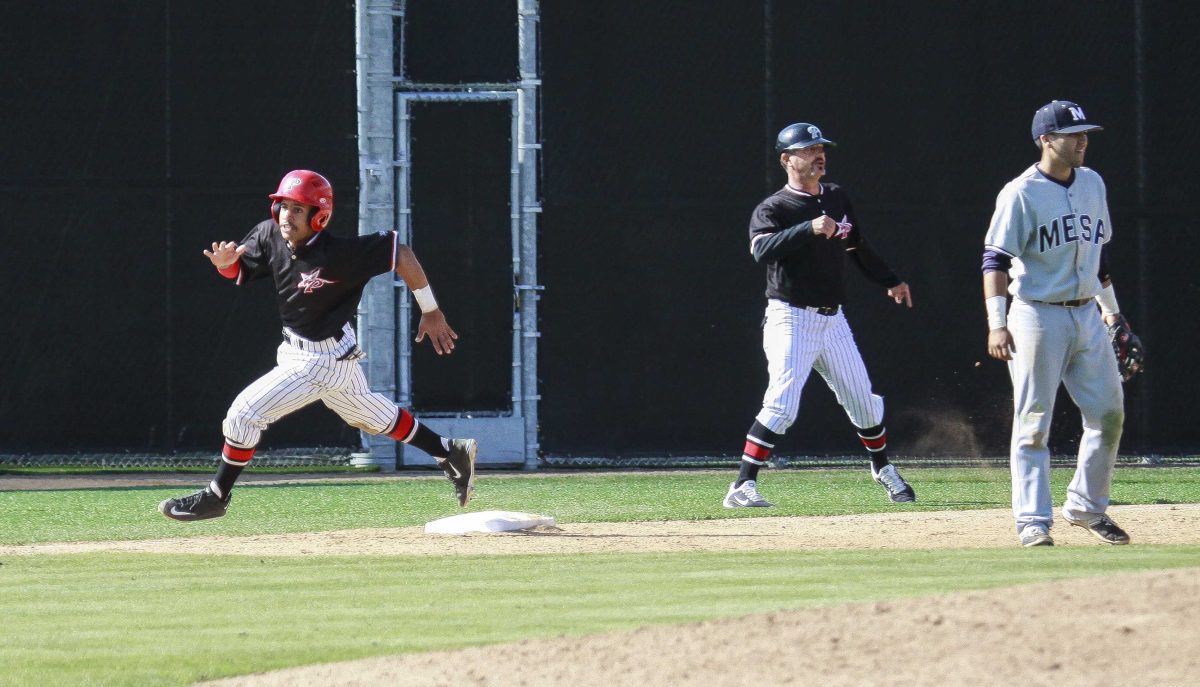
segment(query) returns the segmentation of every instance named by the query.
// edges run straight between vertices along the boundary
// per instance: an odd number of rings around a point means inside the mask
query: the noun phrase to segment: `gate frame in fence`
[[[436,84],[409,81],[404,68],[404,34],[405,0],[384,3],[358,0],[356,23],[360,205],[359,235],[396,229],[403,244],[412,241],[411,186],[411,123],[413,104],[428,102],[479,103],[511,102],[510,208],[513,280],[511,407],[502,411],[417,414],[419,420],[444,436],[471,436],[481,439],[480,465],[519,465],[528,470],[536,469],[539,463],[537,354],[539,337],[537,305],[542,289],[537,276],[537,216],[541,211],[538,183],[540,150],[538,104],[540,85],[538,47],[538,0],[517,0],[519,82]],[[376,279],[368,283],[358,312],[358,334],[368,358],[366,373],[371,389],[391,396],[401,407],[410,407],[412,399],[411,299],[404,281],[394,274],[390,280]],[[361,453],[355,454],[354,465],[376,465],[385,470],[434,464],[423,452],[407,451],[402,443],[363,432]],[[397,32],[400,46],[399,74],[392,73]]]

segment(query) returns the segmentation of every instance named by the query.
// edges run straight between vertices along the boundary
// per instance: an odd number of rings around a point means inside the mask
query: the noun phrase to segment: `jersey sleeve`
[[[1031,231],[1030,220],[1024,206],[1024,200],[1015,184],[1010,183],[997,195],[996,206],[984,242],[986,250],[994,250],[1011,258],[1021,256]]]
[[[851,260],[867,279],[879,285],[889,288],[899,285],[902,281],[891,269],[883,258],[878,254],[862,232],[857,218],[848,197],[845,201],[845,216],[842,222],[850,222],[850,229],[847,238],[846,250]]]
[[[1108,205],[1106,184],[1099,174],[1095,174],[1099,189],[1100,199],[1102,210],[1101,220],[1104,224],[1104,235],[1102,239],[1102,244],[1106,245],[1111,241],[1112,227],[1111,216]]]
[[[757,207],[752,215],[749,228],[750,252],[756,262],[763,262],[777,260],[804,248],[812,241],[814,236],[811,221],[807,221],[788,227],[781,227],[775,216],[774,208],[770,203],[764,202]]]
[[[240,259],[241,269],[237,279],[238,285],[246,281],[251,281],[271,275],[271,244],[269,240],[271,231],[277,231],[276,226],[273,221],[264,221],[253,228],[240,243],[246,248]]]
[[[398,245],[398,238],[395,231],[385,231],[374,234],[360,236],[356,238],[357,260],[366,278],[394,271],[396,266],[396,256]]]

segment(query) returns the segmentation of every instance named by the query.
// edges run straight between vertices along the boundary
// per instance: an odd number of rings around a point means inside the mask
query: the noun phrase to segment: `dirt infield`
[[[575,638],[560,638],[302,667],[214,682],[206,685],[570,685],[574,687],[633,685],[1011,685],[1120,684],[1192,685],[1200,668],[1200,567],[873,603],[805,609]],[[455,536],[426,534],[418,527],[249,536],[0,546],[0,556],[110,551],[214,555],[495,555],[571,553],[772,550],[985,548],[1018,546],[1009,510],[904,512],[830,517],[756,517],[707,521],[611,523],[564,523],[523,533]],[[1130,532],[1135,544],[1200,544],[1200,504],[1113,507],[1109,513]],[[1052,532],[1059,546],[1101,546],[1087,532],[1060,523]]]
[[[1200,568],[1124,575],[895,601],[798,610],[574,638],[561,638],[302,667],[205,684],[224,687],[303,685],[425,685],[613,687],[619,685],[901,685],[905,686],[1115,684],[1191,685],[1200,671]],[[993,547],[1017,545],[1008,510],[887,514],[822,518],[760,518],[699,522],[563,525],[560,530],[521,535],[423,536],[415,532],[378,530],[294,542],[298,549],[318,553],[378,553],[399,548],[408,553],[499,553],[772,549]],[[1123,506],[1110,510],[1139,543],[1200,544],[1200,505]],[[1059,546],[1102,546],[1079,528],[1059,527],[1054,530]],[[282,539],[244,543],[258,552],[286,544]]]
[[[761,517],[700,521],[608,523],[566,523],[522,533],[455,535],[426,535],[421,527],[365,529],[233,537],[219,536],[172,539],[41,544],[0,547],[0,555],[46,554],[109,551],[188,554],[279,555],[509,555],[516,554],[762,550],[983,548],[1016,546],[1016,537],[1009,510],[906,512],[822,517]],[[1117,506],[1109,511],[1131,534],[1136,544],[1200,544],[1200,504]],[[1060,524],[1052,530],[1059,546],[1092,546],[1097,544],[1085,530]]]
[[[965,685],[1194,685],[1200,666],[1195,649],[1200,638],[1200,568],[1045,584],[882,603],[817,608],[574,638],[564,638],[310,666],[205,683],[213,687],[417,685],[426,686],[530,686],[612,687],[620,685],[823,685],[831,687],[858,685],[948,686]]]

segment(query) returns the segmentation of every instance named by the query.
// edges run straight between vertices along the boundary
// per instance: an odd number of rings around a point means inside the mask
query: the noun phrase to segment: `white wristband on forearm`
[[[433,294],[431,286],[427,284],[427,286],[411,291],[422,313],[427,313],[432,311],[438,309],[438,304]]]
[[[990,297],[985,299],[985,304],[987,315],[989,330],[993,330],[1005,328],[1007,324],[1007,317],[1006,313],[1007,297],[1000,295]]]
[[[1115,296],[1115,292],[1111,283],[1110,285],[1102,289],[1100,293],[1095,298],[1099,305],[1103,315],[1107,316],[1119,314],[1120,310]]]

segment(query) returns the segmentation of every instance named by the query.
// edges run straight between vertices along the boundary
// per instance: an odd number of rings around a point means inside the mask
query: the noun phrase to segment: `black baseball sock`
[[[873,473],[877,473],[884,467],[890,464],[887,454],[887,438],[886,429],[882,424],[868,428],[857,428],[858,435],[862,443],[867,450],[871,461]]]
[[[224,499],[229,495],[232,488],[245,467],[246,464],[234,465],[224,461],[220,462],[216,475],[209,489]]]
[[[210,490],[223,499],[227,499],[236,481],[253,456],[255,449],[251,448],[247,449],[234,446],[226,442],[223,448],[222,457],[215,476],[210,485]]]
[[[740,467],[739,475],[735,483],[735,487],[740,487],[745,481],[756,480],[760,468],[766,465],[771,451],[782,436],[771,431],[755,420],[746,436]]]
[[[418,422],[416,430],[412,438],[407,443],[427,453],[435,458],[444,458],[449,456],[448,444],[441,436],[426,426]]]

